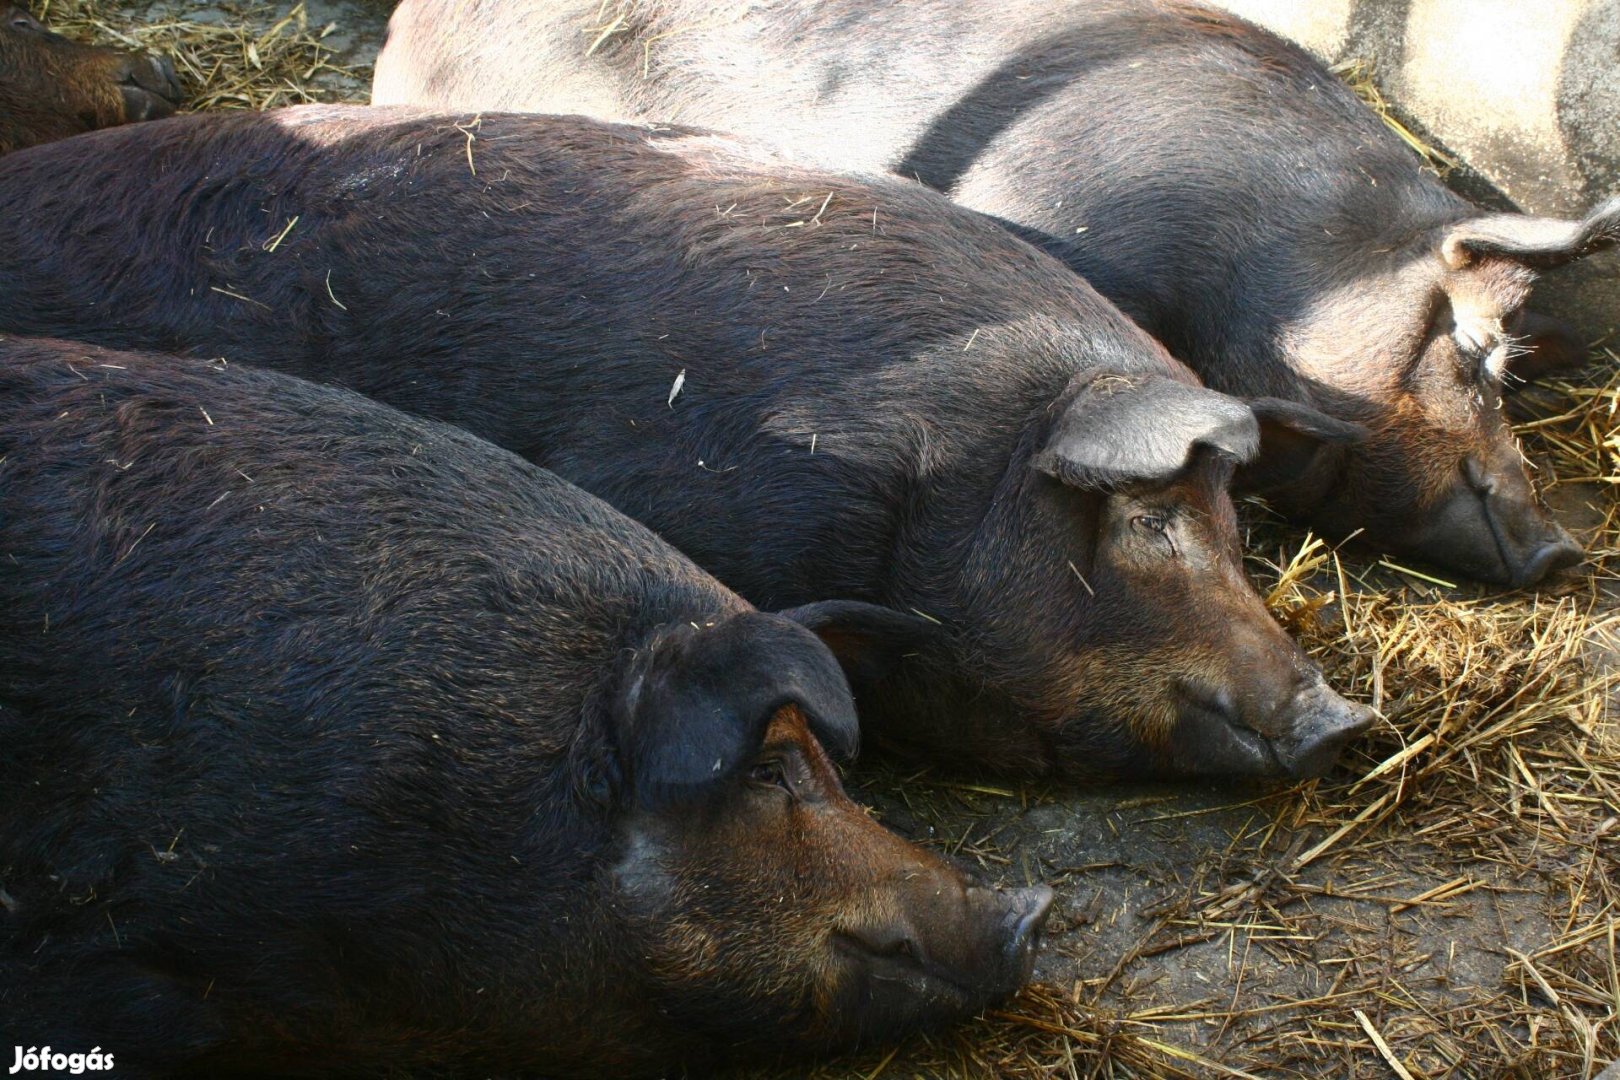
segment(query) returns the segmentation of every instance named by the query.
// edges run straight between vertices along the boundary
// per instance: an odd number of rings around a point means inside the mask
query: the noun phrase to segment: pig
[[[1482,581],[1525,587],[1581,559],[1579,546],[1541,507],[1501,407],[1505,386],[1578,360],[1584,350],[1567,327],[1524,310],[1534,275],[1611,243],[1620,232],[1620,199],[1609,199],[1580,222],[1481,211],[1445,188],[1354,93],[1304,50],[1238,18],[1187,0],[946,0],[874,4],[859,0],[778,0],[732,5],[682,0],[402,0],[375,68],[373,101],[447,108],[532,110],[700,124],[767,139],[807,161],[911,176],[998,220],[1067,263],[1221,392],[1282,398],[1370,428],[1373,436],[1355,445],[1302,442],[1281,428],[1239,482],[1331,538],[1350,536]]]
[[[897,666],[851,673],[866,728],[886,745],[955,766],[1041,776],[1319,776],[1372,716],[1341,698],[1270,616],[1245,576],[1228,484],[1234,467],[1254,456],[1262,423],[1323,444],[1360,438],[1360,429],[1279,399],[1246,402],[1211,390],[1061,264],[918,184],[801,168],[725,136],[564,118],[314,106],[261,115],[190,116],[91,136],[0,161],[0,328],[247,362],[353,388],[405,410],[454,423],[560,474],[652,528],[758,607],[773,609],[846,598],[918,615],[921,626],[858,635]]]
[[[22,8],[0,5],[0,154],[94,129],[173,115],[184,96],[172,62],[163,57],[77,43],[47,30],[41,23]]]
[[[454,428],[409,417],[353,393],[232,364],[15,338],[0,341],[0,697],[0,901],[0,1009],[16,1042],[114,1054],[118,1075],[663,1075],[747,1055],[804,1054],[881,1041],[965,1016],[1014,991],[1027,976],[1053,893],[1044,886],[997,890],[884,829],[845,794],[833,761],[854,753],[859,729],[839,661],[803,621],[830,633],[898,615],[832,602],[807,613],[761,614],[640,525],[549,473]]]

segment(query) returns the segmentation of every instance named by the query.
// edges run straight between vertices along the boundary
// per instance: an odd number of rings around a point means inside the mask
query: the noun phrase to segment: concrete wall
[[[1574,216],[1609,195],[1620,194],[1620,0],[1217,0],[1224,7],[1296,40],[1331,65],[1354,58],[1372,61],[1375,82],[1410,129],[1465,164],[1447,182],[1483,204],[1554,216]],[[1541,309],[1573,319],[1594,338],[1620,327],[1620,257],[1610,252],[1548,276],[1538,295]]]

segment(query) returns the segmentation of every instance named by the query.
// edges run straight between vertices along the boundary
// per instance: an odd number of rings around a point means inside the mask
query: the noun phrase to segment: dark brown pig
[[[1504,386],[1582,355],[1569,331],[1524,310],[1534,274],[1611,243],[1620,231],[1620,198],[1578,223],[1482,212],[1446,189],[1348,88],[1302,49],[1230,15],[1184,0],[924,0],[766,0],[741,6],[694,0],[407,0],[397,7],[377,66],[373,101],[471,109],[515,109],[702,124],[771,140],[808,161],[914,177],[995,218],[1063,259],[1195,369],[1209,386],[1235,395],[1280,397],[1371,428],[1360,445],[1324,447],[1277,429],[1241,479],[1282,509],[1337,537],[1359,529],[1371,543],[1488,581],[1525,586],[1580,558],[1579,548],[1541,509],[1500,406]]]
[[[166,58],[105,47],[80,44],[53,33],[21,8],[0,5],[0,154],[99,128],[169,116],[175,112],[183,96],[174,67]]]
[[[738,1056],[819,1053],[961,1018],[1016,989],[1026,976],[1052,894],[1044,886],[999,892],[882,829],[845,795],[828,754],[851,754],[858,733],[849,689],[831,652],[793,616],[758,613],[644,528],[554,476],[459,430],[407,417],[352,393],[233,365],[12,338],[0,347],[0,791],[0,1012],[11,1040],[65,1054],[103,1050],[120,1076],[666,1076]],[[898,617],[845,602],[811,612],[824,631]]]
[[[1307,776],[1321,773],[1369,716],[1327,689],[1318,670],[1271,619],[1244,575],[1227,485],[1234,467],[1254,455],[1261,417],[1307,441],[1356,439],[1359,430],[1282,401],[1245,402],[1211,391],[1061,264],[919,185],[886,178],[861,179],[780,163],[754,145],[699,131],[652,131],[573,118],[426,115],[398,110],[311,107],[264,115],[186,117],[0,159],[0,327],[244,360],[343,384],[411,411],[449,420],[556,471],[656,530],[751,601],[771,609],[848,596],[926,618],[866,638],[900,659],[897,671],[853,673],[869,728],[957,766],[1071,774]]]

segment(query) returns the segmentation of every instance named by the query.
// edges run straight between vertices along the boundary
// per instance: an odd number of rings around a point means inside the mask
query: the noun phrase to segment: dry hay
[[[1620,745],[1608,712],[1620,671],[1616,663],[1620,521],[1610,491],[1620,480],[1620,356],[1598,356],[1592,383],[1560,383],[1527,391],[1514,410],[1536,415],[1517,428],[1546,489],[1587,483],[1603,521],[1585,535],[1589,565],[1532,594],[1440,585],[1419,572],[1303,538],[1256,512],[1251,534],[1255,573],[1274,611],[1301,639],[1346,696],[1375,705],[1385,719],[1328,779],[1250,798],[1260,821],[1222,853],[1203,852],[1150,909],[1134,946],[1105,969],[1065,986],[1039,985],[972,1025],[887,1053],[825,1066],[814,1077],[1204,1078],[1208,1077],[1589,1078],[1620,1054],[1620,969],[1615,948],[1620,797]],[[1232,983],[1194,1001],[1120,989],[1128,978],[1152,974],[1188,946],[1224,942],[1233,962],[1221,971]],[[984,816],[1064,793],[901,777],[905,802],[935,800],[923,817],[949,823],[968,805]],[[1421,908],[1427,918],[1452,917],[1496,954],[1500,977],[1483,985],[1458,977],[1408,925]],[[1272,979],[1245,984],[1251,959],[1263,949],[1274,966],[1305,965],[1322,974],[1322,992],[1301,995]],[[972,836],[972,825],[940,844],[996,873],[1018,856]],[[1492,921],[1504,910],[1535,915],[1513,933]]]
[[[1620,531],[1611,485],[1620,483],[1620,356],[1598,356],[1592,382],[1559,383],[1525,392],[1514,410],[1535,415],[1517,428],[1546,489],[1586,483],[1603,519],[1585,534],[1589,565],[1532,594],[1439,585],[1420,573],[1300,537],[1256,511],[1251,535],[1255,574],[1277,616],[1297,634],[1347,696],[1376,705],[1385,720],[1329,779],[1234,799],[1255,809],[1257,823],[1220,852],[1186,851],[1193,862],[1144,910],[1133,946],[1065,985],[1038,985],[972,1024],[892,1050],[826,1064],[808,1075],[817,1078],[1185,1078],[1230,1077],[1589,1078],[1620,1054],[1620,969],[1615,950],[1616,845],[1620,838],[1620,744],[1608,714],[1620,667],[1615,663]],[[995,844],[999,829],[1033,801],[1064,800],[1063,790],[1024,789],[886,772],[872,786],[894,790],[944,849],[1004,877],[1029,878],[1028,853]],[[1210,942],[1225,950],[1221,984],[1196,998],[1153,991],[1157,974],[1183,950]],[[1453,978],[1449,960],[1434,956],[1436,934],[1413,931],[1420,910],[1426,920],[1451,920],[1497,959],[1490,979]],[[1274,968],[1308,967],[1319,990],[1249,974],[1262,951]],[[1084,873],[1064,876],[1060,891],[1085,887]],[[1165,820],[1205,813],[1196,808],[1146,819]]]
[[[1407,146],[1422,158],[1429,167],[1442,177],[1460,166],[1458,161],[1421,138],[1396,116],[1390,104],[1375,81],[1375,65],[1370,59],[1356,57],[1348,59],[1332,67],[1331,71],[1347,84]]]
[[[1578,534],[1589,554],[1581,569],[1530,594],[1454,586],[1424,571],[1303,538],[1252,505],[1249,547],[1255,577],[1273,610],[1322,664],[1342,693],[1378,708],[1384,720],[1328,779],[1252,799],[1261,823],[1221,852],[1204,852],[1149,909],[1133,948],[1070,986],[1036,985],[1008,1006],[956,1031],[814,1071],[813,1077],[1114,1078],[1304,1077],[1589,1079],[1620,1055],[1620,965],[1615,946],[1620,832],[1620,738],[1609,713],[1620,675],[1620,518],[1612,492],[1620,480],[1620,356],[1604,350],[1580,379],[1527,389],[1512,405],[1518,431],[1543,491],[1556,497],[1574,489],[1598,519]],[[1193,1000],[1121,989],[1125,979],[1175,962],[1178,951],[1212,941],[1227,944],[1230,985]],[[1437,938],[1407,929],[1421,909],[1426,918],[1458,918],[1498,960],[1494,980],[1457,979],[1426,950]],[[1459,165],[1395,119],[1363,62],[1338,72],[1425,162],[1442,175]],[[1252,955],[1263,950],[1275,966],[1308,966],[1326,987],[1308,995],[1248,974]],[[919,782],[903,798],[955,803],[927,815],[942,821],[961,816],[962,786]],[[1010,858],[984,841],[962,852],[994,874]],[[1509,930],[1503,910],[1527,922]]]
[[[1602,521],[1582,534],[1590,562],[1561,582],[1524,595],[1442,586],[1412,570],[1333,550],[1257,514],[1250,538],[1256,576],[1278,616],[1297,633],[1347,696],[1377,705],[1385,720],[1329,779],[1248,798],[1260,822],[1223,851],[1202,853],[1165,889],[1130,948],[1071,985],[1035,985],[1006,1007],[949,1032],[816,1068],[811,1077],[1201,1078],[1254,1076],[1587,1078],[1620,1053],[1620,967],[1615,952],[1616,846],[1620,833],[1620,747],[1607,710],[1617,677],[1615,627],[1620,605],[1620,521],[1611,492],[1620,479],[1620,357],[1598,358],[1589,379],[1528,390],[1514,407],[1527,418],[1519,430],[1546,490],[1589,484]],[[365,71],[334,66],[328,27],[311,24],[302,3],[288,10],[250,0],[218,5],[224,22],[170,16],[160,5],[148,19],[94,0],[41,0],[35,12],[71,37],[170,53],[193,92],[190,108],[260,108],[313,100],[364,100]],[[1065,794],[883,773],[878,780],[931,820],[957,827],[940,845],[999,873],[1017,858],[977,824]],[[1405,929],[1417,915],[1479,920],[1494,895],[1539,915],[1528,928],[1499,928],[1497,977],[1482,984],[1435,974],[1422,937]],[[1196,999],[1140,992],[1138,976],[1177,961],[1178,952],[1210,942],[1227,944],[1229,982]],[[1340,72],[1414,150],[1440,171],[1455,165],[1392,118],[1364,64]],[[1327,984],[1317,993],[1294,992],[1248,973],[1261,954],[1275,967],[1311,968]]]
[[[187,92],[186,109],[260,109],[318,101],[365,101],[369,93],[369,68],[336,65],[330,40],[340,28],[333,23],[314,24],[302,2],[287,6],[255,0],[224,0],[207,6],[162,1],[149,7],[110,3],[99,0],[32,0],[29,7],[51,29],[75,40],[158,52],[171,58]]]

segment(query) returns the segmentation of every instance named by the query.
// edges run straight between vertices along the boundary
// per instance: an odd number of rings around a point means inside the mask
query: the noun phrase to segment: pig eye
[[[1460,377],[1467,383],[1481,383],[1491,386],[1500,386],[1507,370],[1507,361],[1511,352],[1511,345],[1505,341],[1494,343],[1483,343],[1457,335],[1453,339],[1458,351],[1458,368]]]
[[[1519,342],[1506,330],[1502,319],[1471,326],[1458,324],[1450,336],[1460,355],[1465,375],[1481,379],[1490,383],[1500,383],[1506,374],[1508,363],[1516,353]]]
[[[1141,534],[1164,549],[1167,554],[1175,555],[1175,545],[1169,533],[1169,522],[1166,516],[1155,514],[1144,514],[1136,516],[1131,519],[1132,526]]]
[[[1488,343],[1480,336],[1476,328],[1459,324],[1452,333],[1453,342],[1465,356],[1476,358],[1483,356],[1487,351]]]
[[[749,771],[748,778],[750,782],[764,786],[776,786],[791,794],[792,790],[786,778],[783,762],[773,759],[758,762]]]
[[[1460,357],[1463,368],[1470,372],[1480,370],[1491,351],[1490,344],[1460,329],[1452,334],[1452,341]]]

